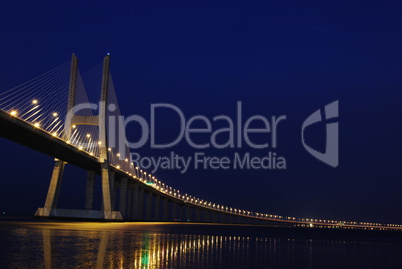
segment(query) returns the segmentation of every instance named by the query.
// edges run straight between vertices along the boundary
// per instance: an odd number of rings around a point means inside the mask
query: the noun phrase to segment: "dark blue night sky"
[[[402,83],[402,3],[395,1],[280,2],[257,1],[151,1],[147,3],[136,1],[17,1],[0,2],[0,50],[2,54],[0,65],[0,91],[7,90],[68,61],[74,52],[80,60],[80,69],[84,71],[101,62],[106,53],[111,53],[111,70],[122,115],[138,114],[149,120],[151,103],[170,103],[180,108],[186,116],[204,115],[210,119],[221,114],[236,118],[236,102],[241,101],[245,118],[258,114],[268,117],[286,115],[287,119],[279,124],[277,148],[256,150],[249,147],[201,150],[210,156],[232,156],[237,152],[263,156],[270,150],[287,159],[287,170],[191,170],[184,174],[176,170],[165,170],[155,173],[159,179],[184,192],[222,204],[260,212],[300,217],[402,223],[401,179],[402,117],[400,104]],[[34,215],[35,209],[43,205],[53,165],[52,158],[0,138],[1,153],[0,210],[12,214]],[[303,121],[313,112],[339,99],[339,167],[333,168],[312,157],[302,146],[300,132]],[[84,203],[85,172],[67,165],[60,200],[60,207],[82,207]],[[157,118],[157,138],[173,140],[179,129],[174,113],[165,112]],[[183,156],[193,156],[196,151],[183,140],[177,147],[163,150],[150,149],[149,144],[135,151],[144,156],[164,156],[172,151]],[[324,151],[325,125],[319,124],[310,129],[306,140],[313,147]],[[128,130],[128,137],[133,140],[139,137],[134,123]],[[255,141],[270,141],[270,135],[254,134]],[[201,143],[208,142],[209,136],[198,135],[194,139]]]

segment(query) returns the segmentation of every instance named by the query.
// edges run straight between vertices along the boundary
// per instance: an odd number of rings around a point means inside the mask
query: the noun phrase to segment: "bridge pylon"
[[[78,58],[73,53],[71,61],[68,104],[67,107],[67,116],[65,124],[65,135],[66,140],[70,140],[72,136],[72,129],[80,125],[90,125],[99,127],[99,139],[98,144],[100,155],[98,159],[99,163],[99,168],[97,172],[100,174],[102,187],[102,210],[93,210],[95,171],[88,171],[86,196],[85,203],[85,209],[81,210],[69,209],[61,209],[57,208],[57,202],[60,190],[63,173],[66,162],[56,159],[44,207],[37,210],[35,214],[36,217],[56,217],[92,219],[115,220],[123,220],[122,216],[119,211],[113,211],[112,195],[114,178],[111,174],[108,155],[108,142],[106,120],[106,116],[108,101],[110,54],[104,57],[103,65],[101,91],[99,106],[99,115],[77,115],[75,107],[77,104],[76,96],[78,69]]]

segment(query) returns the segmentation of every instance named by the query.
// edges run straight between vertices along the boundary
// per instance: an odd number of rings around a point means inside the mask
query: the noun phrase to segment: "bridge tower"
[[[85,125],[99,126],[99,140],[98,144],[100,152],[99,163],[99,171],[97,171],[101,176],[102,192],[102,211],[92,210],[94,191],[95,171],[88,171],[86,197],[84,210],[77,210],[61,209],[57,208],[57,202],[60,190],[63,173],[66,162],[56,159],[45,203],[43,208],[39,208],[35,214],[38,217],[56,217],[79,218],[95,219],[114,220],[121,220],[123,219],[119,211],[113,211],[112,194],[114,175],[110,170],[108,154],[108,141],[106,121],[106,116],[108,101],[109,78],[110,54],[104,57],[103,65],[101,91],[99,106],[99,115],[87,116],[77,115],[75,110],[76,102],[76,96],[78,69],[78,58],[73,53],[71,61],[69,89],[69,93],[67,109],[67,117],[65,127],[65,134],[68,141],[71,137],[72,126]]]

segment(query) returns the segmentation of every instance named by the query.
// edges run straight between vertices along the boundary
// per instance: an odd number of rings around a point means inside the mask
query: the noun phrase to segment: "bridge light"
[[[53,117],[57,117],[58,115],[59,114],[55,112],[51,115],[53,115]]]
[[[56,136],[57,136],[57,132],[55,132],[51,135]]]
[[[69,140],[65,142],[68,144],[70,144],[72,142]]]
[[[92,137],[91,136],[89,133],[85,136],[88,138]]]
[[[17,111],[16,110],[12,110],[10,113],[11,116],[16,116],[17,115]]]
[[[92,157],[94,155],[92,151],[90,154]]]
[[[108,148],[108,151],[111,151],[111,148]]]
[[[38,102],[38,100],[34,99],[33,101],[32,99],[32,104],[37,104]]]
[[[76,127],[76,125],[72,125],[72,128],[75,129]]]
[[[101,145],[103,143],[100,141],[98,141],[98,145]]]
[[[120,153],[117,153],[117,157],[120,157]]]
[[[37,121],[34,125],[34,127],[39,128],[40,126],[40,125]]]
[[[128,159],[126,157],[125,162],[128,162]]]
[[[120,169],[120,166],[118,165],[115,167],[118,169]]]
[[[81,146],[79,146],[78,149],[81,150],[84,148]]]

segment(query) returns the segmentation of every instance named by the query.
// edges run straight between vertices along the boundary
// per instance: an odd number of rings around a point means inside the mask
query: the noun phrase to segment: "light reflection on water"
[[[0,227],[0,238],[1,268],[360,268],[385,268],[395,263],[402,264],[400,254],[402,250],[402,243],[398,242],[358,241],[294,239],[280,237],[255,235],[251,236],[238,236],[238,227],[223,226],[219,235],[215,232],[218,226],[201,226],[141,223],[137,224],[123,223],[83,223],[37,222],[22,223],[18,222],[1,222]]]

